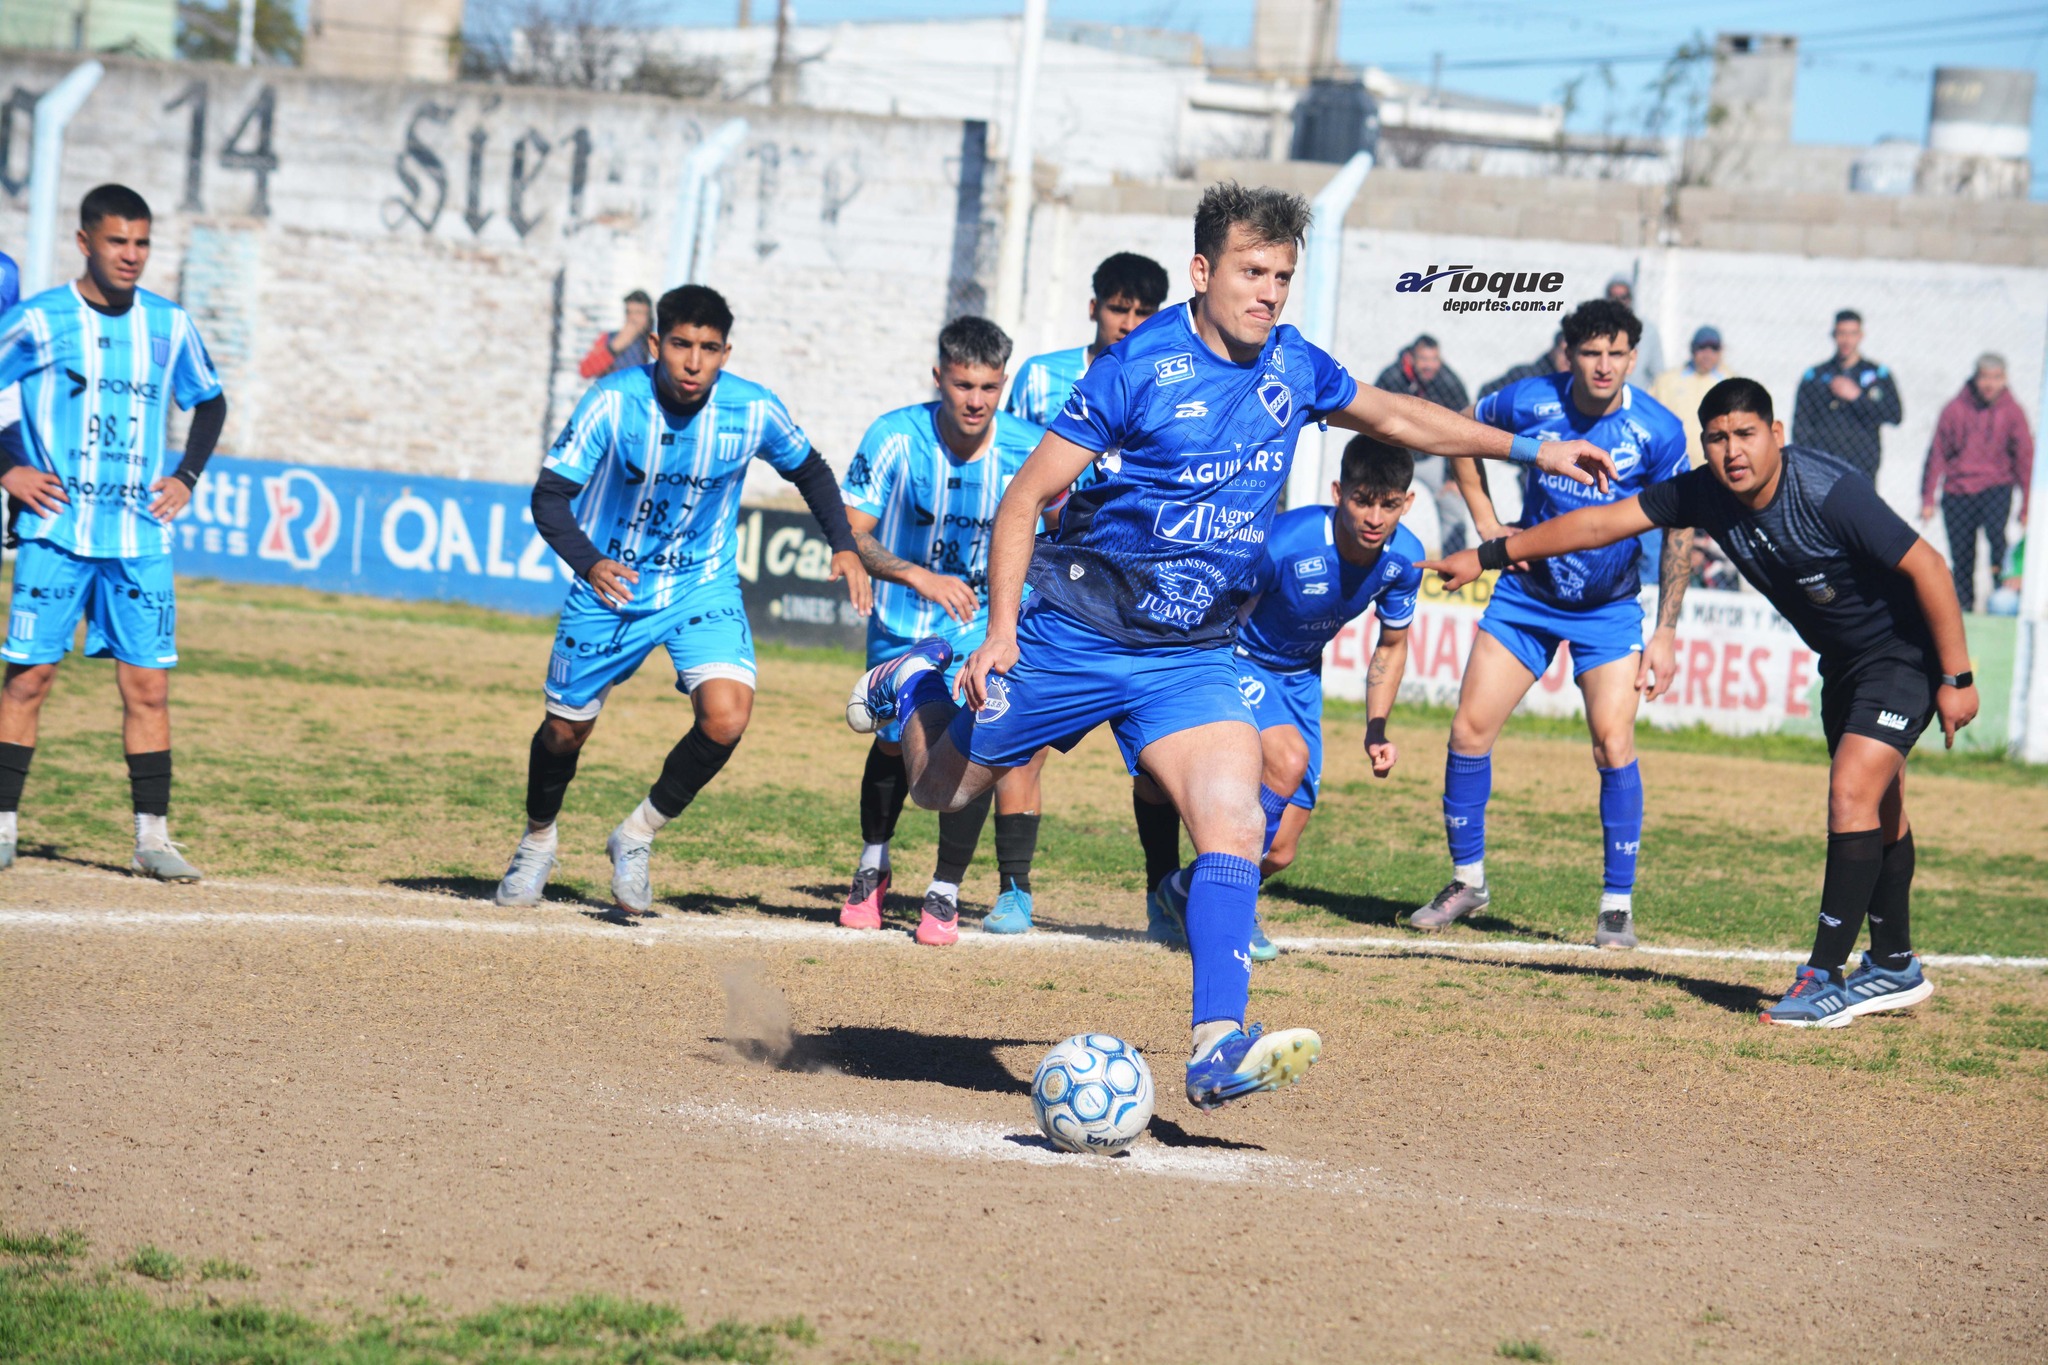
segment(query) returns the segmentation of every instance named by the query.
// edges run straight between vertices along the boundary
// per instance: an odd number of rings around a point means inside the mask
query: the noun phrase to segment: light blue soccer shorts
[[[1499,580],[1478,626],[1498,640],[1538,679],[1547,674],[1560,643],[1570,644],[1574,679],[1590,669],[1642,652],[1644,612],[1634,597],[1588,608],[1561,608],[1538,599],[1521,587],[1514,575],[1503,575]]]
[[[135,667],[166,669],[177,665],[175,593],[170,554],[131,558],[83,557],[41,541],[23,541],[16,555],[8,630],[0,655],[8,663],[34,665],[58,662],[70,648],[81,615],[86,620],[85,655],[96,658],[111,657]]]
[[[562,610],[544,689],[548,713],[572,720],[592,720],[601,712],[610,689],[630,678],[653,649],[665,646],[677,673],[677,690],[687,695],[706,680],[724,678],[755,686],[756,669],[750,628],[737,582],[694,586],[665,607],[637,612],[630,603],[623,612],[608,605],[581,579],[572,588]]]
[[[1307,743],[1308,765],[1302,784],[1289,798],[1289,804],[1311,810],[1316,804],[1323,758],[1321,723],[1323,697],[1320,674],[1312,668],[1285,674],[1239,654],[1236,661],[1240,691],[1251,707],[1259,730],[1280,726],[1292,726]]]
[[[1229,647],[1129,646],[1049,607],[1026,611],[1016,631],[1020,659],[1007,674],[990,678],[988,702],[977,712],[960,711],[950,732],[955,743],[974,762],[997,767],[1019,766],[1047,744],[1067,753],[1095,726],[1109,722],[1129,771],[1138,773],[1141,750],[1167,735],[1223,720],[1254,725],[1252,710],[1238,686],[1237,662]]]
[[[872,616],[867,630],[866,649],[866,664],[869,669],[907,653],[923,637],[903,637],[884,630]],[[953,683],[965,658],[982,643],[983,633],[979,630],[960,636],[946,636],[954,650],[953,659],[944,676],[950,688]],[[901,744],[902,716],[893,718],[874,732],[877,739],[894,744]]]

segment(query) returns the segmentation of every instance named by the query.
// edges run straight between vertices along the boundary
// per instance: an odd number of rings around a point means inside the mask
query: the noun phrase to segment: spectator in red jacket
[[[652,302],[647,292],[635,290],[624,298],[624,323],[618,330],[601,334],[579,365],[579,372],[584,379],[592,380],[617,370],[650,364],[657,358],[651,334]]]
[[[1995,582],[2005,559],[2005,539],[2014,488],[2019,490],[2021,523],[2025,522],[2033,457],[2033,440],[2024,413],[2008,389],[2005,360],[1989,352],[1978,359],[1974,376],[1940,413],[1923,476],[1921,520],[1927,523],[1935,515],[1937,490],[1949,543],[1949,554],[1957,595],[1965,611],[1972,609],[1977,533],[1983,530]]]

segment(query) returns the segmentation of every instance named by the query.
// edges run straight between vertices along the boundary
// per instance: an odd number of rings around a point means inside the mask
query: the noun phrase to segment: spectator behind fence
[[[1702,326],[1694,333],[1690,343],[1690,359],[1685,366],[1663,371],[1649,388],[1652,396],[1674,413],[1686,416],[1696,413],[1707,392],[1723,379],[1734,377],[1732,372],[1722,368],[1723,346],[1721,335],[1714,326]],[[1696,421],[1685,422],[1688,454],[1693,468],[1699,468],[1705,460]]]
[[[1608,280],[1605,292],[1608,298],[1621,303],[1632,311],[1641,323],[1642,331],[1637,347],[1637,360],[1630,382],[1647,391],[1652,383],[1664,370],[1660,332],[1635,303],[1631,276],[1617,273]]]
[[[1378,376],[1374,385],[1381,390],[1418,397],[1461,413],[1470,405],[1464,382],[1444,363],[1438,341],[1429,334],[1418,335]],[[1470,516],[1452,480],[1447,479],[1447,465],[1442,457],[1414,453],[1415,481],[1428,489],[1438,507],[1443,553],[1452,553],[1466,545]]]
[[[1881,459],[1881,426],[1901,422],[1902,410],[1898,386],[1884,365],[1861,354],[1863,327],[1860,313],[1846,309],[1836,313],[1833,334],[1837,354],[1805,372],[1798,387],[1794,413],[1793,442],[1829,452],[1875,480]]]
[[[624,298],[624,322],[618,330],[601,334],[580,363],[579,372],[586,381],[599,378],[616,370],[627,369],[651,363],[656,359],[656,347],[651,334],[652,302],[646,291],[635,290]]]
[[[1561,372],[1568,367],[1567,350],[1562,329],[1555,333],[1549,350],[1530,362],[1513,367],[1488,382],[1480,389],[1478,397],[1482,399],[1497,391],[1523,379]]]
[[[2015,487],[2019,492],[2019,514],[2024,524],[2029,496],[2034,443],[2024,413],[2008,388],[2005,358],[1988,352],[1977,359],[1974,375],[1940,413],[1928,455],[1921,490],[1921,521],[1934,519],[1937,493],[1949,544],[1949,556],[1956,592],[1965,612],[1973,608],[1977,539],[1980,528],[1985,537],[1994,590],[2005,561],[2006,533]]]

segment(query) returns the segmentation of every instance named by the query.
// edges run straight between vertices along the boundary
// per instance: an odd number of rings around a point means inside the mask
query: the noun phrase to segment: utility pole
[[[240,0],[238,7],[237,41],[234,61],[236,65],[246,67],[252,65],[254,58],[254,35],[256,11],[258,0]]]
[[[1014,335],[1021,324],[1028,227],[1033,198],[1033,124],[1035,99],[1047,13],[1047,0],[1026,0],[1022,21],[1014,109],[1008,132],[1005,209],[998,261],[995,321]]]
[[[774,52],[770,75],[770,95],[772,104],[781,106],[792,102],[795,83],[795,70],[788,51],[790,29],[792,21],[792,0],[777,0],[776,29]]]
[[[737,28],[744,29],[751,27],[751,0],[738,0],[737,19]]]

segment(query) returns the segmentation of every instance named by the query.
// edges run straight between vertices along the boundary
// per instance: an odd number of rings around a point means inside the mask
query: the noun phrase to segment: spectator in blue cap
[[[1651,395],[1685,422],[1688,455],[1694,468],[1700,467],[1704,459],[1698,426],[1693,417],[1706,393],[1722,380],[1735,376],[1723,366],[1723,341],[1718,329],[1710,325],[1699,327],[1690,340],[1690,360],[1684,366],[1662,372],[1650,387]]]

